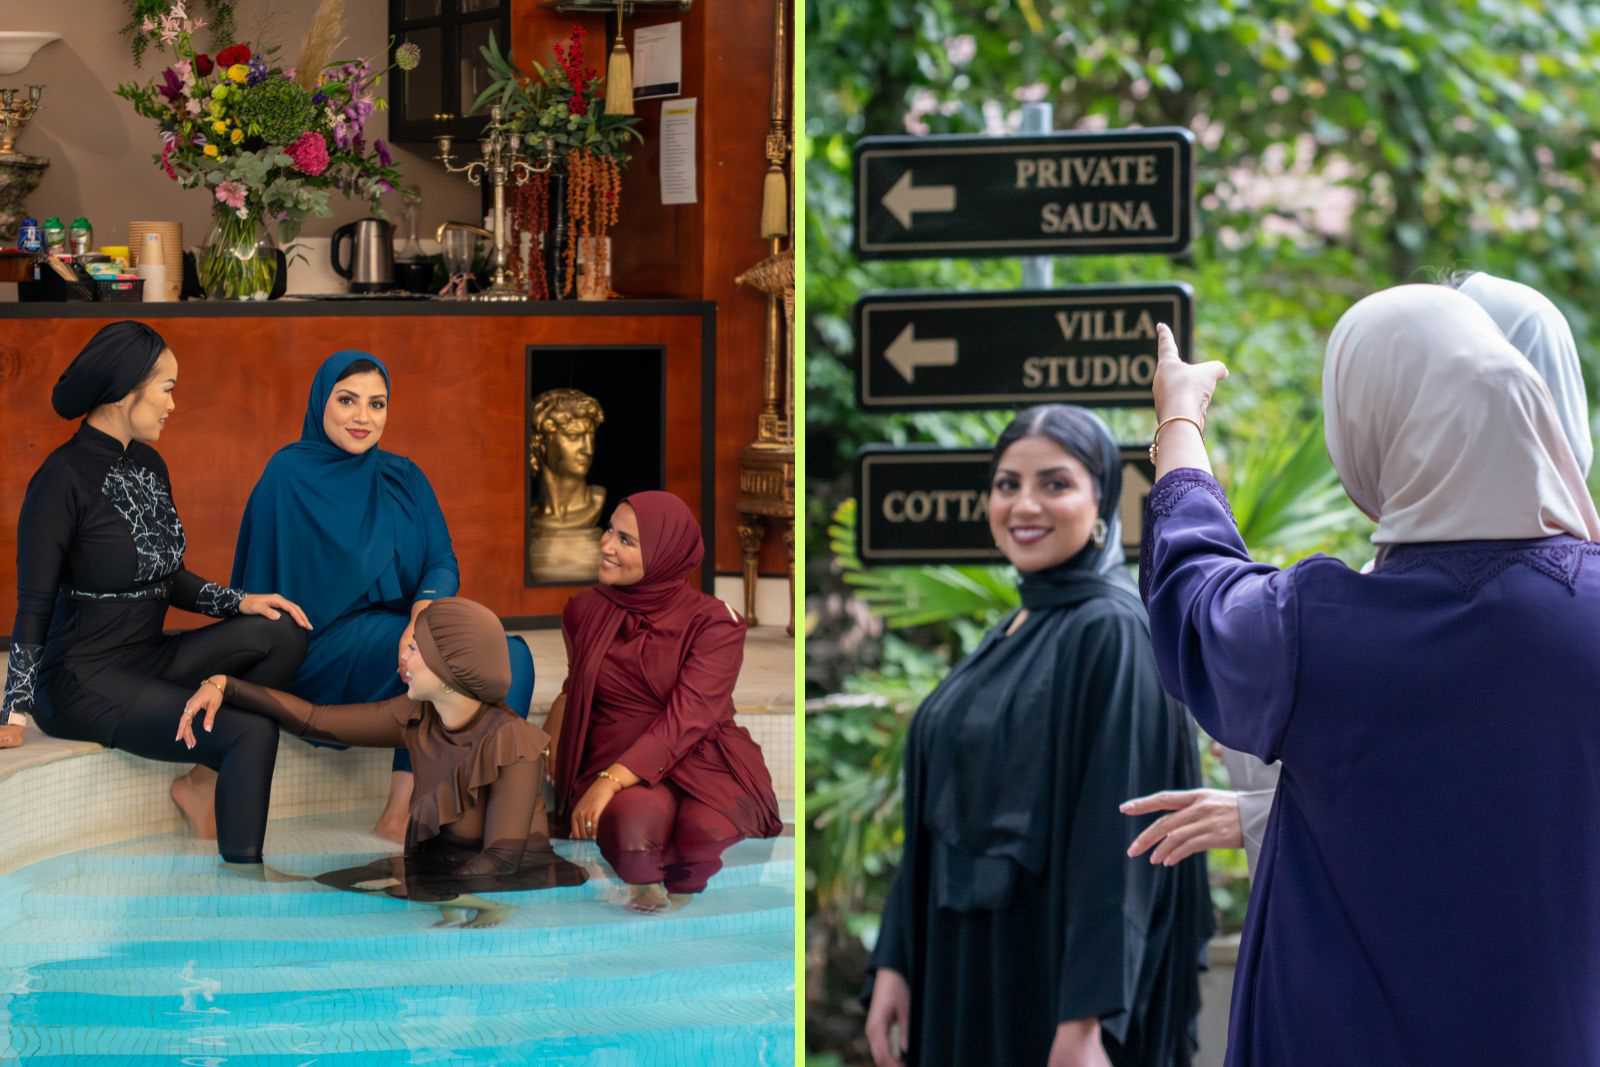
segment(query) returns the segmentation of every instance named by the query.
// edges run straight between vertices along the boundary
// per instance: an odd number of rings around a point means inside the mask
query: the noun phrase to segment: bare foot
[[[647,885],[639,885],[631,887],[629,897],[625,905],[628,909],[644,914],[657,914],[666,910],[671,902],[669,896],[661,882]]]
[[[440,919],[433,924],[433,928],[446,928],[460,925],[466,920],[469,909],[440,904],[442,905],[435,905],[440,914]]]
[[[668,893],[669,899],[674,910],[680,909],[694,900],[697,894],[689,893]]]
[[[198,838],[211,840],[216,838],[215,800],[216,772],[201,765],[196,765],[187,773],[173,780],[170,790],[171,797],[193,829]]]
[[[410,772],[392,772],[390,790],[385,807],[373,829],[373,833],[398,843],[404,843],[409,817],[409,807],[413,792],[414,778]]]

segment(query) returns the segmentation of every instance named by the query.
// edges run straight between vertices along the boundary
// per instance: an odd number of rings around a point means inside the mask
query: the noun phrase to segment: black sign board
[[[866,565],[986,564],[1005,563],[990,534],[987,508],[990,449],[948,449],[930,446],[871,446],[864,447],[857,455],[856,484],[858,557]],[[1137,558],[1142,534],[1144,504],[1155,477],[1146,446],[1122,446],[1123,482],[1120,507],[1124,550],[1130,561]]]
[[[855,149],[855,251],[861,259],[1020,256],[1053,254],[1182,253],[1190,244],[1193,227],[1193,137],[1182,127],[1096,132],[1073,132],[1007,137],[958,135],[927,137],[883,136],[861,138]]]
[[[1149,405],[1156,362],[1156,324],[1170,325],[1184,360],[1191,359],[1193,312],[1191,287],[1182,283],[953,294],[910,292],[868,294],[856,302],[854,320],[858,355],[857,398],[863,411],[890,411],[975,409],[1048,402],[1103,406]]]

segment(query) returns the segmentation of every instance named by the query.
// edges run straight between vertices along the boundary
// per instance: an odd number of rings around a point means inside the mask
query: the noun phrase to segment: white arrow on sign
[[[914,323],[907,325],[889,346],[885,354],[887,361],[903,376],[907,383],[913,383],[916,369],[920,367],[947,367],[956,365],[958,361],[958,343],[955,339],[920,340],[915,339]]]
[[[934,185],[919,187],[913,185],[912,171],[908,169],[882,199],[882,203],[906,229],[912,228],[913,212],[949,212],[955,209],[956,191],[953,185]]]

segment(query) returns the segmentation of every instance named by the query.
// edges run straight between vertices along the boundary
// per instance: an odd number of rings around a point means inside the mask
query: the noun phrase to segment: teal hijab
[[[300,439],[274,454],[249,498],[240,527],[231,582],[234,588],[282,592],[298,602],[315,626],[324,626],[372,599],[398,599],[402,594],[396,563],[398,532],[417,526],[421,513],[411,472],[416,468],[402,457],[374,448],[355,456],[330,441],[323,428],[323,414],[334,387],[353,363],[370,360],[389,384],[391,376],[381,361],[364,351],[343,350],[325,359],[312,383]]]

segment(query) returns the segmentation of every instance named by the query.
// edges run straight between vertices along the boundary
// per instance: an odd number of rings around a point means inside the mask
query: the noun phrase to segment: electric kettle
[[[335,272],[347,280],[351,293],[369,293],[386,291],[395,288],[393,252],[393,226],[388,222],[371,216],[340,227],[333,232],[330,248],[331,264]]]

